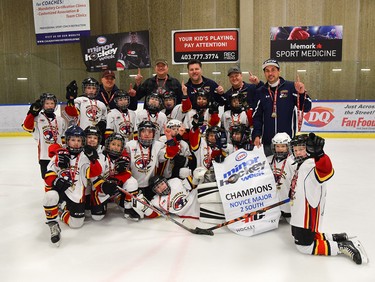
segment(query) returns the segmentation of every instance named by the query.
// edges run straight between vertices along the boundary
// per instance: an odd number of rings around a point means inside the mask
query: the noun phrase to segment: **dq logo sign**
[[[314,127],[323,127],[330,123],[335,117],[333,114],[333,109],[324,107],[315,107],[309,112],[304,115],[305,123],[303,123],[307,126]]]

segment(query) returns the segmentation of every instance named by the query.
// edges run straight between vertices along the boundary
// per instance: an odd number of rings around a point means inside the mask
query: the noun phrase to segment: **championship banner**
[[[307,113],[305,113],[301,131],[308,132],[354,132],[360,133],[367,132],[375,132],[375,101],[341,101],[314,101],[312,109]]]
[[[342,45],[343,25],[336,25],[334,26],[301,26],[271,27],[270,37],[271,41],[271,57],[279,61],[342,61]]]
[[[186,30],[172,31],[172,64],[186,64],[189,60],[194,59],[207,63],[222,63],[237,62],[239,59],[239,53],[238,49],[239,41],[239,29],[210,29],[206,30]]]
[[[122,71],[126,69],[148,68],[150,66],[149,45],[149,31],[139,31],[135,32],[120,33],[86,37],[82,37],[80,41],[82,54],[84,63],[86,66],[86,71],[91,72],[98,72],[104,69]]]
[[[55,0],[51,1],[41,0],[33,0],[33,8],[36,39],[36,44],[50,44],[73,43],[79,43],[80,37],[89,36],[90,34],[90,17],[89,0]]]
[[[223,205],[226,220],[228,221],[233,219],[263,208],[278,202],[279,200],[276,193],[276,186],[273,174],[265,155],[262,147],[256,148],[252,151],[248,151],[241,149],[233,153],[226,157],[224,163],[218,163],[214,162],[214,169],[217,183]],[[228,225],[228,228],[235,233],[244,236],[251,236],[265,232],[277,228],[281,212],[278,206],[265,212]]]

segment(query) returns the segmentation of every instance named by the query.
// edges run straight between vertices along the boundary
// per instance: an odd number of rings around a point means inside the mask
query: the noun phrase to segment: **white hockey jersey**
[[[171,193],[165,196],[155,195],[151,202],[153,206],[154,206],[166,213],[170,213],[183,217],[199,218],[199,204],[197,200],[197,190],[192,188],[188,180],[186,179],[182,180],[178,178],[173,178],[168,180],[168,183],[171,189]]]
[[[107,116],[107,129],[113,130],[115,133],[119,133],[120,134],[124,137],[126,142],[133,140],[133,135],[137,130],[136,118],[136,114],[133,110],[128,110],[127,113],[120,112],[118,109],[111,109]]]
[[[83,130],[88,126],[95,126],[98,122],[102,120],[106,121],[107,115],[107,109],[106,105],[102,102],[98,100],[94,99],[90,99],[84,96],[81,96],[74,99],[75,106],[80,113],[78,117],[78,121],[77,123]]]
[[[167,122],[167,118],[165,114],[163,112],[159,112],[154,115],[149,114],[149,112],[145,109],[142,110],[137,113],[136,120],[138,121],[136,122],[137,126],[143,121],[151,121],[156,126],[155,139],[155,140],[159,140],[160,136],[164,135],[164,126],[165,126]]]
[[[243,125],[249,126],[248,119],[245,111],[242,111],[242,112],[238,114],[236,113],[232,113],[231,110],[226,110],[223,114],[221,118],[221,125],[225,130],[227,135],[227,139],[229,143],[231,143],[230,132],[231,127],[234,125],[245,124]]]

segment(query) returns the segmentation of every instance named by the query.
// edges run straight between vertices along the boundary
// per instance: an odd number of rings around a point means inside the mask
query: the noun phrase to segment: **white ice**
[[[304,255],[296,251],[288,224],[281,223],[278,229],[252,237],[243,237],[230,232],[226,227],[215,230],[213,237],[192,234],[173,223],[162,218],[137,222],[128,222],[114,204],[110,205],[108,214],[103,221],[97,223],[88,218],[81,229],[71,229],[62,223],[62,239],[59,249],[51,245],[48,225],[44,224],[45,218],[42,205],[43,185],[37,161],[36,143],[29,137],[1,137],[0,142],[0,225],[0,282],[15,281],[77,281],[82,282],[111,281],[176,281],[180,282],[201,281],[283,281],[287,282],[301,281],[360,282],[375,281],[375,212],[375,188],[371,178],[375,175],[375,139],[327,139],[325,151],[331,157],[335,170],[335,174],[328,184],[328,192],[324,227],[323,231],[331,233],[346,232],[352,236],[356,235],[365,247],[370,260],[369,264],[357,265],[346,256],[322,257]],[[209,227],[193,220],[186,222],[191,227]]]

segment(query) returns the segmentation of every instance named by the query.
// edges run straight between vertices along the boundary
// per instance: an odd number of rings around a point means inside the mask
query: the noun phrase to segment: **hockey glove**
[[[74,80],[67,85],[66,90],[66,99],[69,100],[75,100],[73,99],[77,98],[78,91],[78,87],[76,81]]]
[[[192,125],[193,129],[195,129],[195,130],[199,128],[199,127],[203,125],[203,116],[200,116],[198,113],[193,116]]]
[[[29,109],[28,115],[30,112],[33,116],[37,116],[42,109],[42,105],[40,99],[37,100],[33,103],[31,105]]]
[[[112,181],[105,181],[104,183],[103,181],[101,188],[103,192],[104,193],[112,196],[113,195],[118,191],[117,187],[117,183]]]
[[[313,133],[309,133],[309,135],[306,141],[306,149],[307,155],[308,157],[318,159],[324,155],[323,146],[324,148],[325,141],[323,138],[318,136]]]
[[[68,150],[64,148],[61,148],[57,150],[57,160],[58,158],[57,166],[62,169],[65,169],[69,167],[70,163],[70,154]]]
[[[116,161],[115,169],[117,172],[118,173],[125,172],[123,171],[129,170],[130,162],[130,161],[129,157],[125,156],[120,156]]]
[[[96,149],[91,146],[87,145],[85,145],[84,148],[84,153],[88,158],[91,162],[95,162],[99,157],[97,152]]]
[[[102,120],[100,121],[96,124],[96,125],[100,132],[103,133],[106,131],[106,121]]]
[[[55,179],[53,183],[53,190],[57,191],[58,192],[63,192],[67,190],[68,188],[72,186],[72,185],[71,181],[63,178],[58,177],[58,178]]]
[[[223,131],[221,131],[217,133],[216,140],[216,146],[220,149],[226,149],[227,147],[227,137],[225,132]]]
[[[209,109],[209,114],[219,113],[218,107],[219,109],[219,104],[215,101],[214,101],[210,104]]]
[[[224,162],[225,158],[222,154],[218,155],[214,158],[214,159],[216,163],[220,163]]]

